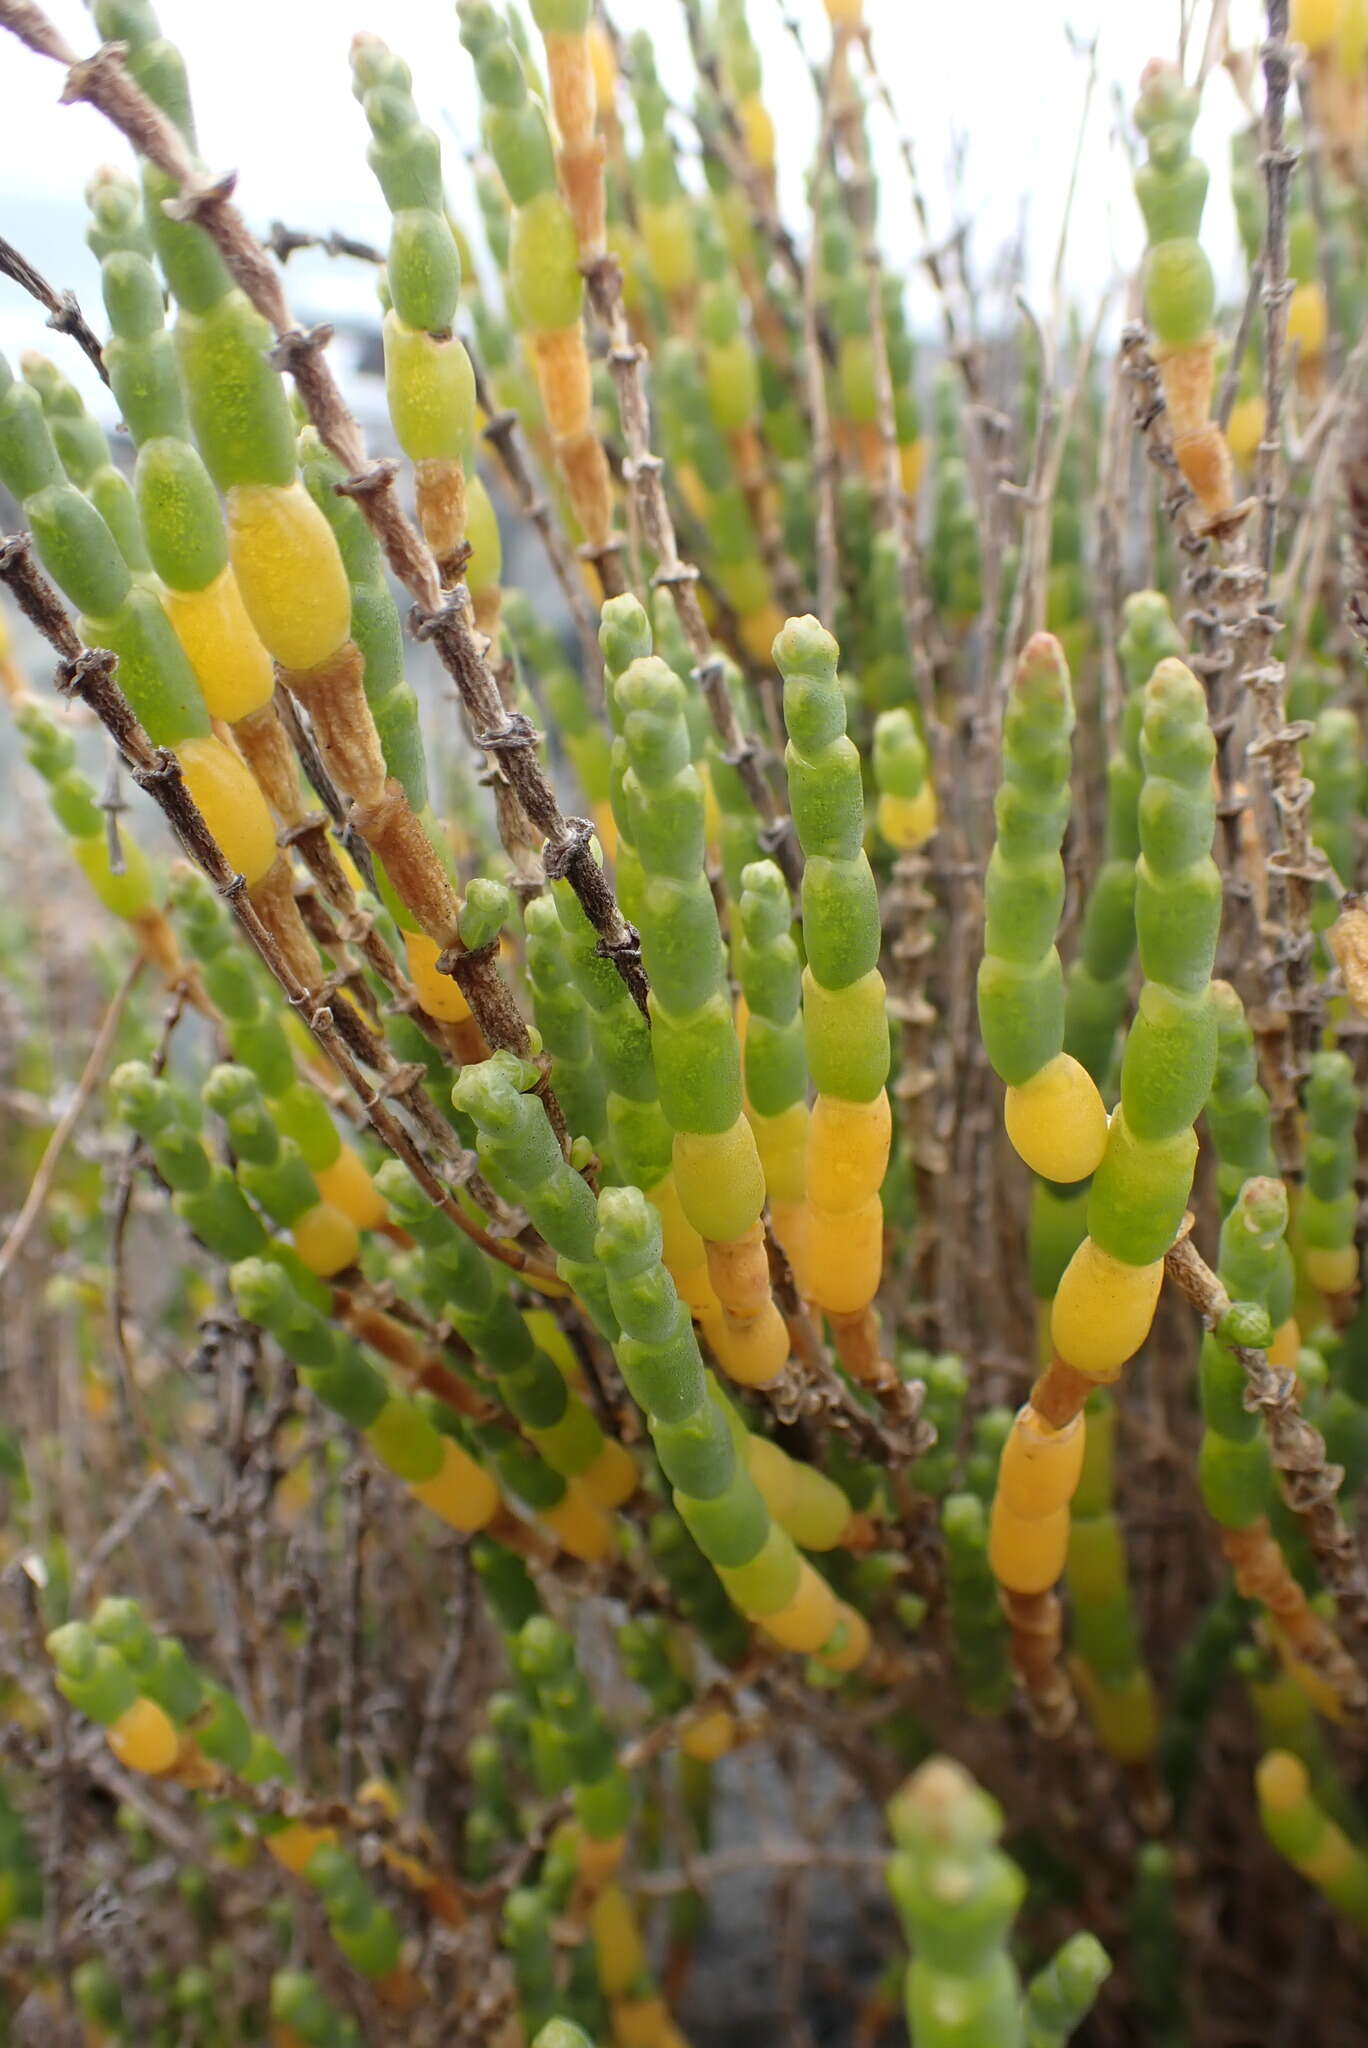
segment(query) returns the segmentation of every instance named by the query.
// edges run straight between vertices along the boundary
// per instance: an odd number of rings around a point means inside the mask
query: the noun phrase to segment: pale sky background
[[[949,0],[866,0],[866,13],[916,155],[938,238],[957,218],[948,172],[957,134],[967,138],[963,186],[979,276],[1026,212],[1030,292],[1044,311],[1082,104],[1087,64],[1069,51],[1068,34],[1099,39],[1099,70],[1070,237],[1066,278],[1090,308],[1111,277],[1137,262],[1142,240],[1125,155],[1117,136],[1117,88],[1128,111],[1144,61],[1177,52],[1179,0]],[[356,29],[377,30],[412,65],[419,108],[442,136],[451,198],[463,217],[472,217],[461,152],[479,139],[473,69],[459,42],[452,0],[235,0],[230,9],[194,0],[160,0],[161,23],[187,56],[204,158],[213,170],[237,169],[239,203],[262,230],[277,216],[295,227],[336,228],[384,244],[388,216],[365,160],[366,123],[350,92],[348,41]],[[83,183],[100,163],[128,161],[123,142],[92,109],[58,106],[61,70],[0,36],[0,228],[59,285],[75,288],[98,333],[105,331],[96,266],[84,248]],[[811,85],[776,0],[750,0],[748,14],[764,60],[765,98],[780,128],[781,200],[791,221],[802,221],[802,183],[814,149],[816,120]],[[1195,143],[1213,171],[1204,238],[1225,289],[1235,292],[1239,270],[1228,183],[1228,137],[1241,116],[1233,86],[1220,71],[1209,81]],[[935,331],[935,309],[915,263],[920,244],[892,134],[877,108],[871,126],[881,183],[884,246],[890,263],[913,278],[908,304],[918,329]],[[305,319],[372,306],[374,282],[359,267],[304,255],[289,265],[291,300]],[[614,0],[613,16],[623,31],[650,28],[662,78],[685,98],[692,76],[678,0]],[[42,313],[10,282],[0,278],[0,348],[53,352],[99,403],[104,396],[76,349],[44,331]],[[47,0],[50,14],[80,52],[94,47],[93,27],[80,0]],[[820,0],[790,0],[812,53],[825,51],[829,32]],[[1233,0],[1232,36],[1252,44],[1263,12],[1256,0]],[[1204,33],[1207,8],[1199,4],[1196,37]]]

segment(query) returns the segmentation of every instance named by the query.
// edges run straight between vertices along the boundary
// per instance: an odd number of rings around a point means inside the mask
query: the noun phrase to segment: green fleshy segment
[[[1143,273],[1145,319],[1161,349],[1180,349],[1202,341],[1210,330],[1215,307],[1215,278],[1198,238],[1208,183],[1206,167],[1190,154],[1190,138],[1199,108],[1198,94],[1185,86],[1177,67],[1156,62],[1147,68],[1134,118],[1147,147],[1148,159],[1135,173],[1135,192],[1144,218],[1148,244]]]
[[[1070,811],[1069,776],[1074,712],[1068,672],[1058,642],[1042,634],[1030,643],[1017,666],[1003,722],[1003,777],[995,803],[997,833],[985,884],[985,952],[978,983],[979,1022],[989,1060],[1008,1085],[1020,1085],[1034,1077],[1063,1047],[1065,1013],[1063,978],[1054,938],[1063,904],[1064,878],[1060,850]]]
[[[1182,645],[1165,598],[1155,590],[1130,594],[1123,607],[1123,631],[1117,648],[1128,693],[1122,708],[1116,747],[1108,762],[1104,856],[1085,905],[1077,952],[1066,979],[1064,1049],[1081,1061],[1103,1091],[1110,1083],[1118,1033],[1128,1003],[1131,965],[1136,943],[1135,904],[1135,866],[1140,850],[1138,812],[1143,773],[1139,744],[1146,682],[1160,659],[1179,653]]]

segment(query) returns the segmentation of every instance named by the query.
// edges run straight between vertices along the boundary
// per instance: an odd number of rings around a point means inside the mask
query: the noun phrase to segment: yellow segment
[[[443,1438],[443,1465],[434,1477],[411,1487],[413,1495],[449,1526],[463,1532],[472,1533],[486,1526],[501,1502],[496,1482],[458,1444],[448,1438]]]
[[[1141,1763],[1153,1754],[1159,1733],[1153,1689],[1147,1672],[1141,1667],[1116,1689],[1100,1686],[1089,1668],[1076,1660],[1072,1667],[1074,1679],[1084,1699],[1100,1745],[1121,1764]]]
[[[739,621],[739,635],[746,652],[758,663],[767,663],[772,660],[773,641],[786,623],[783,612],[772,600],[745,612]]]
[[[591,1464],[578,1475],[579,1482],[593,1501],[605,1508],[615,1508],[630,1500],[636,1491],[639,1480],[637,1466],[629,1450],[615,1439],[605,1437],[601,1448]]]
[[[351,593],[335,539],[324,517],[298,480],[288,486],[235,485],[227,493],[227,516],[231,557],[242,599],[255,630],[271,655],[289,670],[307,670],[323,662],[343,645],[350,635]]]
[[[718,1707],[704,1712],[684,1726],[680,1738],[680,1747],[684,1754],[698,1761],[712,1762],[729,1753],[735,1744],[737,1731],[734,1717],[726,1709]]]
[[[160,1704],[146,1696],[140,1696],[105,1730],[108,1746],[121,1764],[141,1774],[158,1775],[172,1769],[180,1752],[180,1735]]]
[[[249,889],[267,875],[277,856],[275,829],[264,797],[242,758],[212,734],[181,741],[175,750],[189,792],[230,866],[245,877]]]
[[[1355,1851],[1338,1826],[1327,1818],[1317,1843],[1298,1860],[1297,1868],[1313,1883],[1327,1890],[1339,1883],[1350,1872],[1355,1860]]]
[[[832,25],[837,27],[858,28],[863,22],[863,0],[825,0],[827,16]]]
[[[358,1230],[378,1228],[387,1221],[388,1212],[363,1161],[351,1146],[344,1143],[334,1161],[329,1165],[315,1170],[315,1181],[323,1199],[351,1220]]]
[[[227,565],[204,589],[188,593],[163,589],[162,604],[197,677],[210,715],[232,725],[271,702],[276,682],[271,659],[252,625],[231,566]]]
[[[926,450],[924,441],[919,438],[913,442],[901,444],[899,448],[899,459],[902,487],[907,495],[915,498],[919,490],[924,471]]]
[[[301,1260],[312,1273],[327,1278],[355,1263],[360,1251],[359,1233],[351,1218],[327,1202],[320,1202],[297,1220],[291,1231],[295,1249]]]
[[[301,1874],[319,1848],[333,1845],[336,1840],[336,1830],[329,1827],[315,1828],[298,1821],[289,1821],[286,1826],[265,1838],[267,1848],[275,1860],[286,1870],[295,1875]]]
[[[775,1116],[765,1116],[748,1107],[747,1113],[754,1135],[763,1171],[767,1196],[770,1203],[801,1203],[806,1190],[809,1111],[805,1101],[799,1101]]]
[[[828,1582],[805,1560],[801,1564],[798,1588],[786,1605],[775,1613],[758,1618],[758,1626],[781,1647],[798,1652],[815,1653],[831,1638],[839,1617],[839,1603]]]
[[[1265,1755],[1256,1769],[1256,1784],[1259,1803],[1278,1813],[1288,1813],[1307,1799],[1309,1780],[1305,1767],[1299,1759],[1287,1751],[1277,1750]]]
[[[1262,396],[1256,394],[1240,400],[1233,406],[1227,426],[1226,437],[1234,459],[1241,468],[1249,468],[1253,464],[1259,444],[1263,438],[1265,422],[1265,405]]]
[[[1062,1359],[1082,1374],[1103,1381],[1113,1380],[1145,1340],[1151,1325],[1163,1277],[1163,1260],[1142,1267],[1128,1266],[1102,1251],[1089,1236],[1084,1238],[1061,1278],[1051,1317],[1051,1337]]]
[[[618,1835],[605,1840],[597,1839],[582,1829],[577,1832],[575,1846],[577,1871],[586,1885],[594,1889],[606,1882],[620,1866],[625,1848],[625,1836]]]
[[[832,1669],[842,1672],[854,1670],[864,1661],[871,1647],[871,1634],[865,1618],[855,1609],[842,1602],[838,1604],[838,1620],[837,1629],[819,1654],[822,1662]],[[838,1635],[835,1648],[832,1643]]]
[[[1343,0],[1292,0],[1290,12],[1290,36],[1293,41],[1304,45],[1311,53],[1327,48],[1334,38],[1338,29]]]
[[[769,1439],[752,1435],[747,1440],[747,1466],[770,1511],[801,1548],[820,1551],[832,1549],[840,1543],[850,1523],[851,1511],[847,1497],[837,1484],[813,1467],[792,1458]]]
[[[754,1320],[744,1324],[728,1320],[719,1307],[715,1313],[704,1312],[700,1317],[701,1326],[718,1364],[730,1379],[740,1385],[761,1386],[769,1384],[782,1369],[788,1358],[790,1348],[787,1328],[772,1301],[765,1306]]]
[[[1269,1362],[1279,1368],[1292,1369],[1296,1367],[1301,1347],[1301,1335],[1298,1319],[1291,1315],[1274,1333],[1268,1352]]]
[[[1021,1594],[1042,1594],[1056,1584],[1062,1573],[1067,1553],[1070,1519],[1067,1506],[1041,1517],[1025,1518],[1014,1513],[999,1494],[994,1500],[990,1524],[988,1552],[990,1566],[999,1584],[1009,1591]]]
[[[1359,1271],[1359,1256],[1356,1246],[1351,1244],[1331,1249],[1304,1246],[1301,1256],[1301,1263],[1308,1279],[1324,1293],[1335,1294],[1347,1291],[1356,1285]]]
[[[775,133],[773,121],[759,96],[753,93],[739,102],[736,109],[747,154],[753,163],[762,168],[771,168],[775,161]]]
[[[1052,1182],[1066,1184],[1082,1180],[1095,1171],[1101,1161],[1107,1140],[1107,1113],[1094,1080],[1076,1059],[1062,1051],[1025,1084],[1007,1087],[1004,1110],[1005,1130],[1015,1150],[1031,1169]]]
[[[463,1023],[472,1013],[457,983],[449,976],[438,971],[436,964],[441,950],[424,932],[404,930],[403,935],[408,968],[418,1000],[429,1015],[442,1022]]]
[[[886,1172],[891,1140],[891,1113],[887,1093],[881,1090],[873,1101],[860,1103],[818,1094],[809,1121],[807,1161],[807,1193],[814,1208],[843,1215],[857,1210],[879,1191]]]
[[[879,796],[876,816],[879,831],[890,844],[901,851],[914,851],[927,842],[937,829],[938,813],[935,791],[929,777],[915,797],[904,797],[887,793]]]
[[[590,61],[594,84],[596,107],[601,114],[612,110],[615,102],[617,70],[612,42],[602,24],[591,20],[587,33]]]
[[[610,1882],[601,1889],[590,1910],[590,1931],[594,1944],[596,1971],[601,1989],[606,1997],[613,1998],[628,1993],[647,1969],[647,1958],[635,1911],[619,1885]]]
[[[1081,1412],[1061,1431],[1049,1429],[1030,1405],[1020,1408],[1001,1455],[997,1486],[1006,1507],[1016,1516],[1031,1520],[1056,1512],[1071,1500],[1079,1482],[1085,1447],[1085,1422]]]
[[[877,1293],[882,1273],[883,1247],[883,1213],[881,1199],[876,1193],[852,1212],[836,1215],[811,1206],[804,1255],[806,1289],[811,1299],[830,1314],[851,1314],[867,1306]]]
[[[600,1562],[611,1553],[613,1546],[613,1526],[608,1514],[576,1480],[570,1479],[562,1500],[553,1507],[538,1511],[541,1519],[571,1555],[585,1562]]]
[[[610,2008],[615,2048],[686,2048],[662,1998],[655,1994],[648,1998],[615,2001]]]
[[[702,1238],[727,1244],[743,1236],[759,1218],[765,1199],[764,1179],[752,1129],[743,1114],[726,1132],[711,1134],[676,1132],[672,1145],[673,1177],[684,1216]]]
[[[1316,281],[1297,285],[1289,301],[1287,317],[1287,346],[1298,348],[1303,359],[1319,357],[1325,350],[1328,326],[1326,303],[1323,287]]]

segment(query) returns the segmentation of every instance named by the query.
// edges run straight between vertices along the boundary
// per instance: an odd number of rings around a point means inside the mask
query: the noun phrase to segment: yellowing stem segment
[[[350,631],[351,593],[332,531],[300,481],[287,486],[237,485],[228,491],[227,510],[231,557],[242,599],[255,630],[271,655],[289,670],[307,670],[323,662],[347,640]]]
[[[1107,1140],[1107,1114],[1092,1076],[1070,1054],[1060,1052],[1025,1083],[1007,1087],[1004,1112],[1007,1134],[1017,1153],[1032,1170],[1052,1182],[1066,1184],[1082,1180],[1095,1171],[1101,1161]]]

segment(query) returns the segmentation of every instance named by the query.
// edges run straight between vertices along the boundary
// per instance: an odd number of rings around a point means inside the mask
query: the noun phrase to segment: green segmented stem
[[[713,1569],[678,1513],[663,1508],[652,1517],[646,1533],[651,1555],[669,1587],[674,1602],[687,1623],[723,1667],[735,1667],[746,1657],[750,1637],[743,1617],[730,1601]]]
[[[507,1292],[498,1285],[494,1265],[480,1249],[431,1205],[398,1161],[389,1161],[377,1172],[377,1185],[393,1212],[421,1247],[418,1287],[433,1309],[448,1318],[494,1375],[497,1390],[544,1460],[564,1477],[573,1477],[589,1469],[604,1450],[604,1434],[589,1408],[570,1390],[553,1360],[537,1345],[526,1322]]]
[[[113,462],[103,428],[88,412],[78,391],[51,361],[29,351],[20,364],[26,381],[38,391],[63,467],[72,483],[89,497],[114,536],[127,566],[136,576],[151,567],[136,500],[128,481]]]
[[[630,170],[637,203],[637,215],[647,270],[657,290],[668,300],[689,301],[697,285],[698,267],[693,211],[680,180],[674,143],[668,125],[669,99],[659,80],[651,35],[642,29],[629,38],[627,72],[642,136],[642,147]]]
[[[1083,1931],[1067,1940],[1027,1987],[1025,2005],[1025,2048],[1062,2048],[1089,2013],[1113,1965],[1096,1936]]]
[[[475,393],[473,371],[464,344],[453,332],[461,285],[460,254],[445,211],[439,140],[418,118],[410,71],[376,36],[362,35],[351,45],[354,88],[374,137],[367,155],[393,216],[386,270],[390,302],[383,326],[386,386],[390,416],[401,447],[414,463],[443,465],[442,484],[452,500],[440,509],[430,488],[438,480],[419,471],[420,517],[440,560],[465,537],[465,469],[470,465],[474,442]]]
[[[276,1970],[271,1979],[269,2001],[270,2017],[277,2025],[287,2027],[311,2048],[361,2048],[361,2038],[355,2020],[343,2014],[325,1995],[316,1979],[307,1972],[295,1969]]]
[[[72,839],[74,856],[102,905],[114,915],[132,922],[147,917],[155,911],[155,874],[143,850],[116,821],[114,828],[120,857],[118,872],[110,859],[109,814],[102,808],[95,787],[76,769],[74,744],[34,699],[25,699],[14,708],[14,722],[24,741],[25,757],[46,782],[49,804],[63,831]]]
[[[1063,974],[1054,940],[1063,903],[1064,879],[1060,850],[1070,811],[1069,777],[1074,713],[1068,674],[1057,640],[1039,634],[1025,648],[1012,683],[1003,726],[1003,777],[995,803],[997,832],[986,878],[984,956],[978,983],[979,1023],[988,1057],[1002,1081],[1016,1087],[1032,1079],[1062,1050],[1064,1031]]]
[[[595,1252],[596,1214],[593,1194],[583,1179],[565,1159],[541,1105],[529,1092],[541,1080],[537,1068],[502,1050],[484,1062],[465,1068],[452,1090],[452,1103],[474,1121],[481,1164],[495,1191],[525,1206],[534,1224],[557,1255],[557,1272],[579,1297],[602,1334],[612,1343],[619,1331]]]
[[[596,1253],[606,1274],[611,1301],[622,1333],[614,1348],[627,1387],[642,1408],[678,1511],[740,1611],[767,1624],[799,1600],[806,1567],[791,1539],[773,1519],[747,1465],[745,1430],[703,1366],[690,1319],[662,1262],[660,1222],[639,1189],[605,1189],[599,1197]]]
[[[226,531],[214,484],[189,438],[189,426],[172,337],[164,325],[162,286],[153,267],[137,188],[119,173],[103,172],[86,189],[91,218],[86,238],[101,261],[102,290],[112,332],[104,354],[111,384],[140,456],[135,476],[142,519],[154,568],[171,589],[185,591],[204,589],[223,571],[228,560]]]
[[[155,1078],[143,1062],[127,1062],[116,1070],[109,1083],[116,1114],[148,1144],[159,1175],[172,1191],[172,1206],[191,1230],[216,1256],[236,1260],[265,1249],[267,1234],[227,1166],[212,1159],[197,1132],[191,1126],[181,1101],[165,1081]]]
[[[394,1392],[383,1374],[365,1360],[358,1345],[300,1290],[294,1269],[274,1258],[250,1258],[235,1264],[229,1276],[235,1301],[242,1315],[266,1329],[296,1366],[307,1389],[364,1436],[378,1460],[408,1487],[418,1487],[439,1476],[444,1459],[442,1434],[415,1400]]]
[[[511,1646],[514,1667],[533,1689],[539,1711],[549,1726],[553,1748],[565,1784],[572,1786],[576,1817],[587,1834],[600,1843],[615,1840],[626,1831],[633,1804],[632,1783],[617,1760],[615,1737],[577,1665],[572,1638],[546,1615],[535,1615],[525,1622]]]
[[[951,1490],[960,1462],[960,1439],[969,1384],[967,1369],[958,1355],[949,1352],[933,1355],[924,1351],[901,1352],[898,1361],[899,1376],[906,1382],[918,1379],[924,1387],[922,1412],[924,1420],[935,1430],[935,1444],[918,1461],[918,1488],[936,1498],[942,1498]]]
[[[46,1639],[60,1692],[80,1711],[107,1728],[139,1698],[151,1699],[203,1756],[251,1785],[293,1781],[292,1768],[275,1743],[252,1727],[234,1695],[208,1677],[189,1658],[177,1639],[153,1630],[134,1600],[106,1599],[89,1622],[68,1621]],[[387,1976],[399,1964],[400,1930],[390,1910],[377,1900],[355,1860],[329,1839],[315,1849],[299,1873],[322,1904],[333,1939],[355,1969],[374,1980]],[[299,1824],[232,1802],[238,1824],[267,1844]]]
[[[1181,1222],[1195,1170],[1196,1142],[1191,1126],[1205,1105],[1215,1068],[1216,1026],[1209,985],[1221,915],[1221,883],[1210,851],[1216,815],[1212,771],[1215,750],[1201,685],[1181,661],[1162,660],[1146,687],[1141,749],[1145,775],[1139,810],[1141,854],[1136,871],[1136,922],[1144,984],[1122,1058],[1120,1106],[1109,1127],[1106,1152],[1094,1178],[1088,1206],[1089,1236],[1111,1257],[1129,1265],[1146,1265],[1164,1256]]]
[[[1287,1192],[1277,1179],[1256,1178],[1246,1181],[1222,1225],[1218,1267],[1221,1279],[1236,1306],[1219,1328],[1203,1338],[1200,1365],[1200,1396],[1205,1429],[1199,1456],[1198,1475],[1205,1507],[1224,1529],[1249,1529],[1268,1511],[1273,1476],[1257,1415],[1243,1407],[1244,1373],[1232,1344],[1267,1343],[1292,1309],[1292,1266],[1285,1240],[1288,1216]]]
[[[1130,594],[1123,607],[1123,631],[1117,647],[1128,694],[1122,709],[1116,748],[1108,762],[1104,857],[1089,893],[1080,929],[1078,953],[1067,974],[1063,1046],[1088,1069],[1100,1088],[1106,1089],[1111,1073],[1117,1034],[1129,997],[1131,964],[1135,949],[1135,865],[1140,852],[1138,809],[1143,779],[1140,745],[1144,688],[1159,660],[1182,651],[1167,600],[1155,590]]]
[[[552,895],[562,928],[569,971],[585,1005],[595,1067],[603,1083],[611,1168],[618,1178],[651,1191],[670,1173],[672,1132],[660,1105],[648,1026],[612,964],[598,950],[597,935],[567,881],[553,884]]]
[[[1321,1808],[1310,1786],[1304,1764],[1285,1751],[1274,1751],[1263,1758],[1256,1775],[1259,1812],[1266,1835],[1282,1855],[1319,1888],[1335,1909],[1361,1931],[1368,1931],[1368,1857]]]
[[[14,378],[7,362],[0,356],[0,478],[20,502],[44,568],[82,615],[82,637],[119,655],[119,682],[154,744],[169,746],[210,733],[210,721],[193,671],[153,592],[135,583],[111,531],[94,506],[65,478],[37,392]]]
[[[1082,1471],[1072,1504],[1065,1582],[1069,1592],[1073,1627],[1072,1650],[1085,1672],[1083,1692],[1103,1748],[1125,1765],[1142,1765],[1154,1752],[1158,1731],[1154,1691],[1144,1660],[1133,1602],[1122,1527],[1115,1510],[1113,1473],[1116,1411],[1111,1397],[1101,1390],[1091,1397],[1087,1411],[1087,1437]]]
[[[1245,1181],[1253,1176],[1276,1177],[1277,1167],[1273,1144],[1269,1098],[1258,1081],[1255,1041],[1242,1002],[1233,987],[1221,980],[1211,984],[1211,1004],[1216,1016],[1217,1052],[1215,1072],[1206,1109],[1207,1128],[1217,1159],[1216,1185],[1223,1212],[1229,1211]]]
[[[745,867],[761,856],[765,842],[763,828],[745,786],[741,771],[730,755],[730,749],[709,721],[705,721],[704,752],[708,779],[718,812],[718,848],[727,897],[733,906],[739,902]],[[732,699],[741,730],[754,730],[741,673],[730,660],[723,660],[723,686]],[[679,623],[671,608],[673,627]]]
[[[967,1705],[976,1714],[992,1718],[1005,1712],[1012,1699],[1012,1678],[1008,1658],[1007,1632],[987,1552],[988,1519],[983,1501],[976,1493],[949,1493],[941,1505],[940,1524],[945,1545],[947,1593],[956,1667]]]
[[[728,1187],[691,1173],[679,1186],[686,1215],[705,1240],[737,1240],[756,1223],[763,1200],[763,1180],[749,1128],[742,1121],[741,1057],[727,987],[725,956],[716,908],[705,869],[705,813],[702,781],[692,763],[683,686],[663,659],[641,655],[613,678],[613,693],[626,761],[620,787],[642,876],[638,916],[645,967],[651,982],[652,1049],[662,1109],[676,1137],[676,1165],[680,1139],[727,1139],[735,1152]],[[630,616],[633,598],[612,600],[615,625]],[[632,621],[634,641],[650,633],[645,617]]]
[[[888,1073],[890,1051],[883,982],[877,967],[880,934],[876,888],[863,845],[863,793],[858,753],[847,735],[845,700],[836,674],[840,649],[816,619],[790,620],[775,643],[774,656],[784,680],[784,716],[789,737],[785,755],[791,810],[805,860],[801,899],[807,967],[804,974],[804,1029],[809,1071],[819,1093],[859,1104],[880,1096]]]
[[[222,1018],[232,1059],[255,1076],[282,1136],[294,1140],[314,1173],[335,1164],[343,1145],[323,1098],[311,1084],[297,1078],[290,1042],[255,963],[236,942],[232,923],[209,885],[193,870],[181,870],[172,877],[171,898],[179,929],[200,966],[206,991]]]
[[[906,1982],[906,2015],[913,2048],[1022,2048],[1025,2040],[1019,1979],[1008,1949],[1008,1935],[1026,1889],[1020,1873],[997,1846],[1002,1824],[1000,1810],[957,1763],[938,1756],[921,1767],[889,1805],[889,1821],[895,1847],[888,1866],[888,1884],[912,1951]],[[972,1938],[962,1935],[972,1925]]]
[[[1200,106],[1197,93],[1185,87],[1175,67],[1157,62],[1147,68],[1134,117],[1148,148],[1148,160],[1135,171],[1135,191],[1145,222],[1148,243],[1144,276],[1146,320],[1162,348],[1177,348],[1202,340],[1210,330],[1215,304],[1215,278],[1198,239],[1208,184],[1206,166],[1191,154],[1190,139]]]
[[[1357,718],[1343,705],[1331,705],[1320,711],[1303,748],[1304,769],[1312,785],[1311,814],[1313,843],[1323,852],[1344,887],[1352,887],[1358,871],[1358,828],[1364,784],[1362,746]],[[1317,891],[1312,913],[1313,928],[1323,933],[1338,915],[1338,893],[1325,884]]]
[[[571,1134],[586,1136],[597,1150],[604,1146],[607,1124],[604,1079],[595,1060],[587,1005],[568,969],[568,948],[556,904],[548,894],[528,901],[524,911],[527,963],[535,1020],[547,1052],[551,1055],[553,1083]]]
[[[1295,1216],[1298,1256],[1307,1278],[1329,1295],[1348,1297],[1358,1282],[1358,1262],[1354,1243],[1358,1212],[1356,1124],[1359,1104],[1353,1065],[1346,1053],[1327,1049],[1314,1055],[1304,1093],[1306,1117],[1305,1183]]]
[[[756,859],[743,867],[737,904],[736,973],[748,1010],[744,1060],[746,1092],[750,1108],[760,1119],[776,1119],[806,1100],[807,1068],[802,1016],[802,962],[792,934],[792,910],[787,886],[776,862]]]

